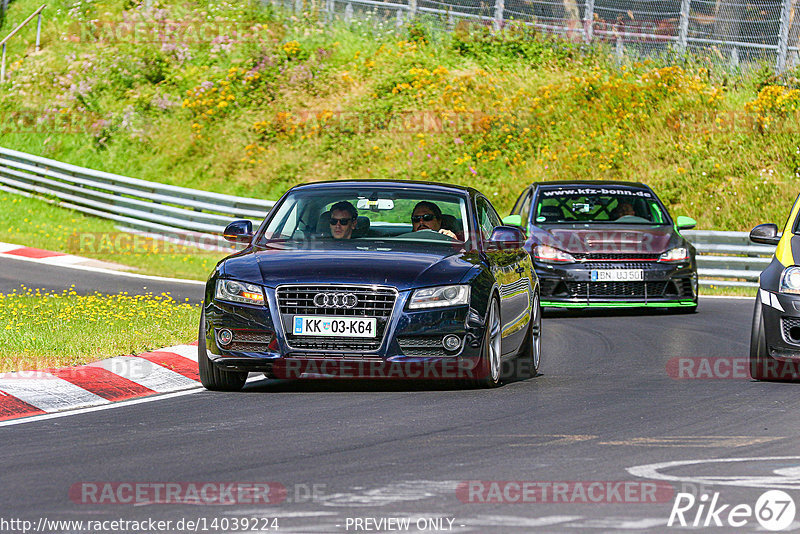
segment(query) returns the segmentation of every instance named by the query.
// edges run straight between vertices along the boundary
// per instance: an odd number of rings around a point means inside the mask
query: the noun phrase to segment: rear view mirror
[[[522,227],[522,222],[521,215],[518,214],[514,215],[509,215],[503,218],[502,221],[504,225]]]
[[[488,248],[492,250],[512,250],[521,249],[525,242],[525,236],[519,227],[511,226],[497,226],[493,231],[488,241]]]
[[[394,208],[394,203],[392,199],[374,199],[360,198],[357,202],[357,209],[362,210],[379,211],[390,210]]]
[[[686,216],[678,216],[676,223],[678,230],[682,230],[689,229],[696,227],[697,223],[693,218]]]
[[[780,236],[778,234],[778,226],[773,223],[769,223],[765,224],[762,224],[755,227],[750,232],[749,237],[752,242],[760,244],[773,245],[777,245],[780,240]]]
[[[251,221],[247,220],[237,220],[228,224],[223,234],[223,236],[227,241],[235,243],[249,243],[253,236],[253,225]]]

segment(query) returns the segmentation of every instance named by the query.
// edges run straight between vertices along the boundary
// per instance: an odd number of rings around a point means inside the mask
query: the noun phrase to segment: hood
[[[573,254],[591,253],[624,254],[660,254],[683,243],[683,239],[677,234],[671,226],[659,225],[660,226],[611,224],[605,225],[597,224],[565,225],[561,224],[543,227],[533,227],[532,238],[535,244],[545,244]]]
[[[391,249],[367,250],[341,247],[322,250],[281,250],[273,248],[248,250],[226,259],[222,270],[227,277],[253,282],[273,288],[281,284],[310,283],[378,284],[392,286],[402,290],[418,287],[459,283],[474,265],[474,254],[453,250],[448,247],[427,248],[423,250]]]

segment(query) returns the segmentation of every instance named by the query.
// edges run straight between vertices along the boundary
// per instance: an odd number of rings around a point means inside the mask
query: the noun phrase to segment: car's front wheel
[[[492,297],[490,301],[486,316],[484,341],[479,362],[477,369],[476,381],[479,386],[487,388],[493,388],[499,386],[501,382],[501,376],[502,362],[501,358],[502,350],[502,327],[499,303],[497,297]]]
[[[240,391],[243,387],[249,374],[246,372],[226,371],[215,366],[208,357],[206,347],[205,318],[204,310],[201,314],[198,338],[198,363],[200,380],[202,384],[206,389],[214,391]]]
[[[538,373],[541,365],[542,350],[541,345],[542,317],[539,294],[534,294],[534,301],[532,307],[532,314],[528,332],[517,362],[520,370],[520,378],[536,377]]]

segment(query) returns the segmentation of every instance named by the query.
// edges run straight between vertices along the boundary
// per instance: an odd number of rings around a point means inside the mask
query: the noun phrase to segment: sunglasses
[[[334,226],[338,224],[345,226],[349,225],[353,219],[354,218],[330,218],[330,226]]]
[[[410,220],[414,223],[418,223],[423,220],[427,222],[433,221],[433,220],[437,217],[433,214],[427,213],[429,214],[419,215],[412,215]]]

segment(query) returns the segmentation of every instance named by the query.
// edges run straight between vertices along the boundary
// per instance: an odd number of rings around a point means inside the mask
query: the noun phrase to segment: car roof
[[[538,187],[547,186],[594,186],[596,187],[611,186],[634,187],[646,189],[651,189],[646,184],[639,182],[618,181],[610,180],[556,180],[558,181],[536,182],[531,184]]]
[[[321,188],[328,188],[332,186],[336,188],[361,187],[368,187],[372,186],[381,188],[394,186],[399,188],[426,191],[466,193],[473,195],[481,194],[476,189],[452,184],[447,184],[432,182],[405,180],[352,179],[350,180],[334,180],[308,183],[295,186],[290,190],[304,190]]]

